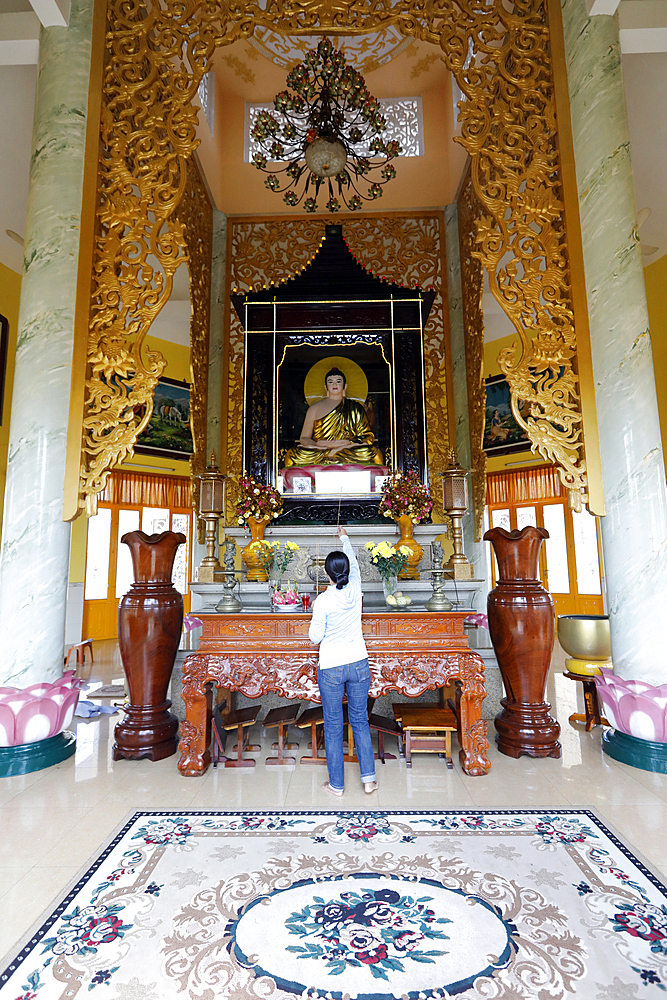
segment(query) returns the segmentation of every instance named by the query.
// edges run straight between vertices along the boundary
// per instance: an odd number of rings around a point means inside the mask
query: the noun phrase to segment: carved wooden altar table
[[[320,703],[317,681],[317,650],[308,640],[309,614],[202,614],[203,630],[199,650],[185,658],[182,695],[187,717],[181,726],[179,770],[188,777],[203,774],[210,762],[212,686],[239,691],[252,699],[271,691],[288,698]],[[481,776],[489,771],[487,725],[479,714],[486,693],[482,658],[469,647],[463,625],[467,612],[422,613],[368,612],[362,615],[362,627],[368,650],[371,673],[371,697],[394,692],[414,698],[429,690],[457,681],[457,719],[461,766],[468,775]]]

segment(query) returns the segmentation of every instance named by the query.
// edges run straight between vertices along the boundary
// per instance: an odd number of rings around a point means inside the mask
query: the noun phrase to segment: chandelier
[[[309,51],[303,62],[292,69],[285,80],[290,90],[281,91],[274,99],[275,114],[263,109],[258,115],[250,133],[262,150],[253,155],[254,166],[268,174],[264,185],[270,190],[284,194],[284,203],[294,207],[302,201],[306,212],[315,212],[321,187],[328,193],[327,210],[333,213],[341,209],[341,202],[352,211],[360,210],[363,202],[375,200],[383,194],[383,186],[396,176],[396,169],[390,161],[401,153],[400,144],[394,140],[385,143],[381,135],[387,128],[378,100],[369,93],[362,75],[347,64],[345,58],[328,39],[323,39],[314,50]],[[372,173],[377,179],[370,182],[364,195],[359,188]],[[287,161],[283,169],[275,170],[275,161]]]

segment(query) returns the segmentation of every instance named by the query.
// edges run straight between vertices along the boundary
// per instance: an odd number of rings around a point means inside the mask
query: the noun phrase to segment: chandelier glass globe
[[[347,152],[342,142],[336,139],[332,140],[325,138],[319,137],[309,144],[305,152],[305,162],[311,173],[321,178],[334,177],[343,171],[347,162]]]

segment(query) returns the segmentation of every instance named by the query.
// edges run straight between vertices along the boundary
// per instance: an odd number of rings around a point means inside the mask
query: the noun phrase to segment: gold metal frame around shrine
[[[174,272],[188,258],[187,239],[177,211],[187,185],[187,165],[197,147],[195,93],[215,51],[264,27],[287,35],[362,35],[393,25],[407,36],[438,45],[464,96],[460,106],[461,143],[472,157],[471,178],[482,211],[476,226],[475,254],[487,272],[491,291],[517,330],[516,348],[505,350],[498,361],[508,380],[516,417],[519,399],[529,401],[525,428],[535,451],[556,463],[574,509],[585,502],[593,513],[604,513],[581,244],[559,0],[379,0],[369,5],[366,0],[242,0],[232,5],[218,0],[202,5],[192,0],[166,0],[159,4],[108,0],[99,142],[88,136],[87,150],[99,149],[92,268],[80,277],[76,331],[75,358],[86,358],[82,405],[71,413],[64,518],[73,519],[84,509],[91,514],[111,468],[131,453],[140,425],[136,414],[142,405],[150,417],[152,396],[165,361],[143,345],[150,325],[170,296]],[[89,127],[97,138],[94,95],[91,90]],[[78,365],[72,380],[80,383],[83,365]],[[82,261],[90,250],[82,244]],[[88,307],[82,289],[90,293]]]

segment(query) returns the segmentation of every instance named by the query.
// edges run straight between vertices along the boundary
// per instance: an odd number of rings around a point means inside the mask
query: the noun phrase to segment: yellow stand
[[[565,661],[565,667],[568,672],[575,674],[587,675],[589,676],[601,673],[601,667],[608,669],[613,669],[613,664],[611,658],[600,660],[588,660],[573,658],[567,658]]]

